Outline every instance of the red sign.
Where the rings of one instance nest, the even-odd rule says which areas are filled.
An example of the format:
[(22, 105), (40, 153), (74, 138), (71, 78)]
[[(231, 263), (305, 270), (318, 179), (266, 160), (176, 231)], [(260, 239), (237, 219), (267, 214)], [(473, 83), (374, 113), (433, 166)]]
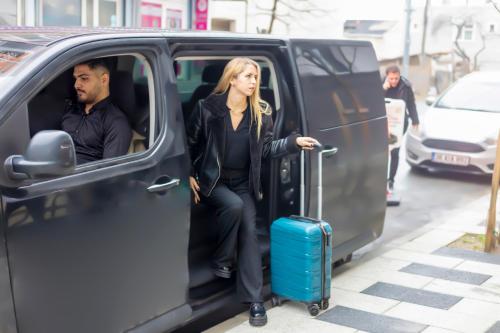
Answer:
[(157, 4), (142, 1), (140, 10), (141, 12), (141, 27), (161, 28), (161, 20), (162, 8), (161, 4)]
[(194, 0), (194, 29), (197, 30), (207, 30), (208, 28), (208, 0)]

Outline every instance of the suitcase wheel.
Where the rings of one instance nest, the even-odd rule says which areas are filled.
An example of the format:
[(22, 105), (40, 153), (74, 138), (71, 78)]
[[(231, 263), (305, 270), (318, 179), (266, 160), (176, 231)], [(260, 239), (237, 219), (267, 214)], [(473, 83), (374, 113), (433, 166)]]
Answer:
[(328, 309), (329, 305), (329, 301), (326, 299), (322, 301), (321, 304), (321, 310), (324, 310)]
[(320, 307), (319, 304), (308, 304), (308, 310), (311, 316), (316, 316), (318, 315), (320, 311)]
[(271, 298), (271, 303), (272, 307), (281, 306), (282, 302), (281, 298), (279, 296), (275, 295), (274, 294)]

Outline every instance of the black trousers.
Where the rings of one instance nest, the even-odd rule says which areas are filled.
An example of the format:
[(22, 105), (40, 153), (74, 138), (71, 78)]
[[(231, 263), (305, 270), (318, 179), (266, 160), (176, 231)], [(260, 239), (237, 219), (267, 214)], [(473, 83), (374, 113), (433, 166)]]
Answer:
[(256, 229), (256, 211), (254, 199), (249, 190), (249, 184), (248, 177), (227, 179), (220, 179), (209, 197), (202, 199), (216, 210), (217, 242), (216, 250), (213, 259), (214, 265), (224, 266), (232, 265), (235, 260), (237, 264), (236, 274), (238, 299), (242, 302), (262, 302), (262, 288), (263, 284), (262, 267), (262, 256), (260, 252)]
[[(395, 175), (396, 175), (399, 163), (399, 156), (400, 148), (395, 148), (391, 150), (390, 155), (390, 160), (389, 175), (388, 180), (394, 182)], [(406, 132), (409, 124), (408, 117), (409, 116), (405, 116), (403, 133), (403, 137)]]

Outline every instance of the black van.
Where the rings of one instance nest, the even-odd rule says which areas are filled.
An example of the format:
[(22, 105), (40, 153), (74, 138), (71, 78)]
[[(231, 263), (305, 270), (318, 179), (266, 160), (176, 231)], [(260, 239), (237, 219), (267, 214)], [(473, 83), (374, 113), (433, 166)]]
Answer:
[[(334, 232), (333, 258), (337, 261), (348, 259), (352, 252), (379, 237), (382, 232), (386, 207), (387, 123), (377, 61), (371, 43), (337, 40), (280, 38), (272, 36), (126, 30), (122, 29), (90, 30), (71, 28), (2, 28), (0, 34), (0, 332), (164, 332), (186, 325), (227, 305), (234, 297), (234, 280), (218, 279), (212, 275), (208, 262), (213, 248), (212, 212), (202, 205), (192, 205), (188, 181), (190, 159), (187, 152), (184, 122), (196, 102), (210, 93), (228, 60), (235, 56), (250, 56), (262, 65), (262, 97), (272, 105), (276, 139), (295, 132), (315, 137), (325, 145), (338, 147), (338, 154), (324, 162), (324, 218), (331, 222)], [(74, 64), (101, 56), (112, 60), (111, 98), (127, 116), (134, 133), (128, 154), (77, 166), (71, 157), (73, 143), (59, 127), (65, 103), (75, 97), (72, 74)], [(268, 277), (269, 225), (278, 217), (299, 213), (299, 157), (294, 155), (270, 162), (263, 169), (264, 199), (258, 206), (258, 225), (265, 277)], [(306, 174), (306, 207), (315, 207), (316, 160), (308, 158)]]

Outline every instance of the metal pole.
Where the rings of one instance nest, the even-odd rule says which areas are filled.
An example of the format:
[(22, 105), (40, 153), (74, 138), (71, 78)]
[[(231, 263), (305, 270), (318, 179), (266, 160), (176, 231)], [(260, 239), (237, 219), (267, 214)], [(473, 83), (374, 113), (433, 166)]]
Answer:
[(248, 0), (245, 0), (245, 33), (248, 33)]
[(404, 77), (408, 77), (409, 69), (409, 60), (410, 44), (411, 42), (410, 37), (411, 15), (411, 0), (406, 0), (406, 21), (404, 45), (403, 62), (402, 74)]

